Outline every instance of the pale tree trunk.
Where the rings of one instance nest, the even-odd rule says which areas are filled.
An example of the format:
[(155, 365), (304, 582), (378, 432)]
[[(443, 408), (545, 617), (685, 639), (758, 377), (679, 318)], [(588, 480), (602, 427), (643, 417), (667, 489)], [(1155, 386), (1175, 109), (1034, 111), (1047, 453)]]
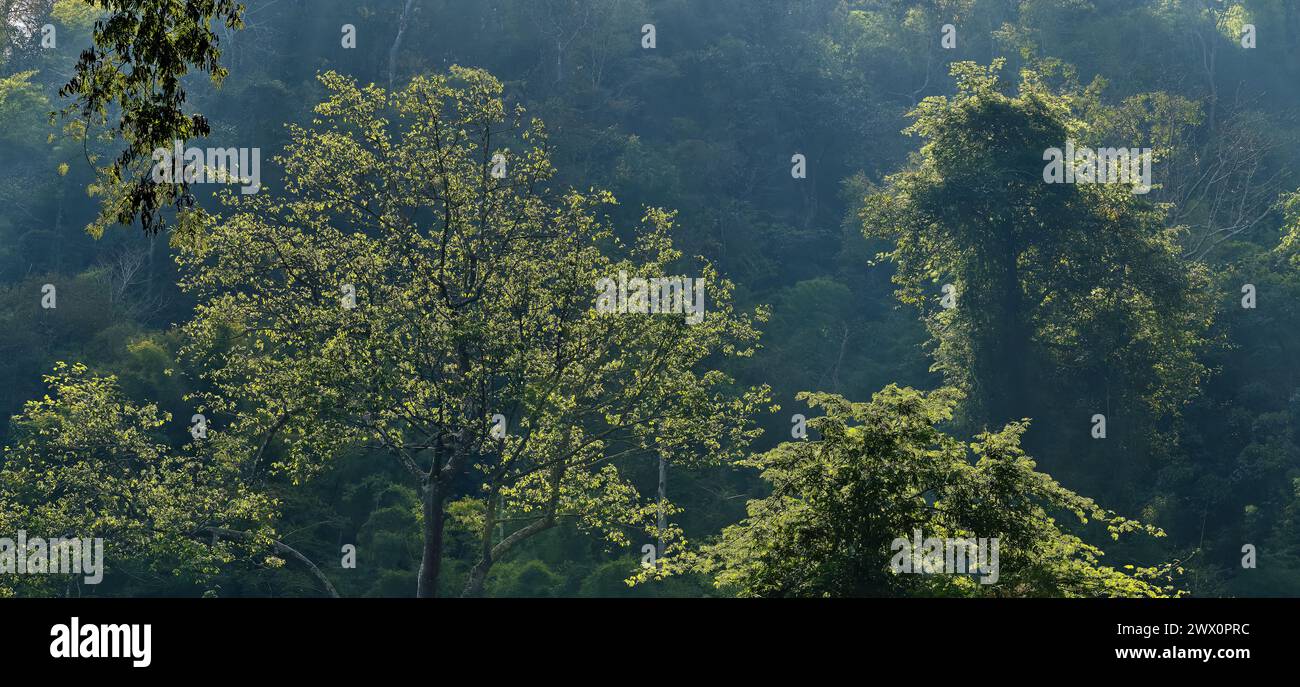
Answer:
[[(308, 570), (321, 584), (330, 597), (339, 599), (339, 594), (329, 579), (313, 561), (299, 551), (279, 540), (272, 540), (271, 544), (277, 552), (287, 554), (302, 563)], [(243, 541), (250, 540), (253, 536), (246, 532), (218, 527), (208, 527), (204, 530), (211, 534), (214, 542), (219, 537)]]
[(656, 565), (659, 565), (658, 560), (663, 555), (664, 545), (664, 534), (666, 527), (666, 515), (665, 511), (666, 493), (666, 459), (660, 454), (658, 468), (658, 491), (657, 536), (655, 555)]
[(411, 13), (414, 4), (414, 0), (406, 0), (402, 13), (400, 16), (398, 28), (394, 41), (390, 49), (388, 69), (388, 88), (391, 92), (395, 80), (397, 56), (402, 42), (403, 36), (407, 28)]

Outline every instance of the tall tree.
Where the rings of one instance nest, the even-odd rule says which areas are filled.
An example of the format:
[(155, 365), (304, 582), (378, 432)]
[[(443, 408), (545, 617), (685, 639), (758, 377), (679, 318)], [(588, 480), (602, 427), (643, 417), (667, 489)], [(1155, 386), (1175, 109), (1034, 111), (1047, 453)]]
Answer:
[[(484, 71), (456, 67), (448, 75), (420, 76), (399, 92), (359, 85), (332, 72), (320, 77), (329, 94), (309, 127), (292, 127), (292, 141), (282, 157), (286, 188), (226, 199), (233, 207), (229, 218), (186, 236), (181, 260), (187, 288), (199, 298), (189, 351), (208, 368), (208, 408), (230, 420), (231, 431), (285, 448), (275, 466), (306, 476), (350, 446), (379, 447), (405, 468), (423, 503), (423, 557), (417, 585), (420, 597), (439, 594), (448, 502), (472, 499), (480, 542), (462, 592), (480, 594), (490, 568), (522, 542), (566, 519), (615, 543), (628, 544), (630, 531), (655, 539), (657, 507), (620, 473), (620, 462), (664, 458), (673, 463), (715, 462), (736, 454), (753, 434), (747, 418), (767, 394), (762, 388), (737, 393), (726, 375), (706, 368), (722, 357), (750, 354), (755, 339), (754, 316), (736, 313), (729, 300), (733, 286), (704, 263), (692, 296), (707, 297), (707, 314), (602, 314), (594, 308), (601, 278), (663, 277), (681, 258), (668, 241), (671, 214), (650, 208), (632, 244), (624, 246), (598, 214), (614, 200), (604, 192), (552, 191), (546, 183), (552, 172), (541, 123), (505, 109), (500, 82)], [(603, 250), (627, 251), (617, 262)]]
[[(1163, 211), (1125, 183), (1046, 183), (1044, 176), (1048, 149), (1064, 150), (1068, 140), (1081, 147), (1101, 145), (1080, 112), (1086, 106), (1100, 109), (1095, 92), (1054, 93), (1039, 74), (1027, 70), (1015, 95), (999, 78), (1000, 60), (988, 68), (961, 62), (952, 67), (959, 92), (953, 97), (928, 97), (913, 112), (909, 131), (924, 140), (910, 165), (868, 198), (862, 213), (866, 235), (891, 242), (883, 256), (895, 264), (899, 299), (921, 308), (932, 337), (936, 368), (972, 396), (967, 418), (976, 428), (1039, 415), (1045, 406), (1066, 413), (1081, 408), (1131, 417), (1151, 420), (1177, 412), (1206, 374), (1196, 355), (1204, 345), (1212, 307), (1203, 266), (1181, 260), (1176, 230), (1163, 227)], [(947, 304), (941, 288), (952, 285)]]

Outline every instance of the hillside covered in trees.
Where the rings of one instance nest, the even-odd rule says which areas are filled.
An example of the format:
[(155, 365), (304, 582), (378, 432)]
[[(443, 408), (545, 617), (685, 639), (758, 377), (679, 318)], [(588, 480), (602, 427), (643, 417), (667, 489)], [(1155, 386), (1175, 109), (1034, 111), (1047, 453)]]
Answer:
[[(1300, 4), (1276, 0), (245, 0), (0, 0), (0, 462), (0, 537), (102, 537), (104, 576), (10, 574), (0, 550), (0, 596), (1145, 596), (1300, 596)], [(913, 575), (912, 538), (992, 540), (993, 574)]]

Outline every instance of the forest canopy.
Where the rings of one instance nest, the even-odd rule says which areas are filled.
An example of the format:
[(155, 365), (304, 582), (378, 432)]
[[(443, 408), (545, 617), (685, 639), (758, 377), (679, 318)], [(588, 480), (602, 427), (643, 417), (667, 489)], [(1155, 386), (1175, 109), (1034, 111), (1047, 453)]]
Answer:
[[(0, 596), (1300, 596), (1300, 92), (1300, 6), (1281, 0), (798, 0), (0, 0), (0, 540)], [(5, 541), (23, 537), (103, 541), (103, 580), (72, 573), (29, 575)]]

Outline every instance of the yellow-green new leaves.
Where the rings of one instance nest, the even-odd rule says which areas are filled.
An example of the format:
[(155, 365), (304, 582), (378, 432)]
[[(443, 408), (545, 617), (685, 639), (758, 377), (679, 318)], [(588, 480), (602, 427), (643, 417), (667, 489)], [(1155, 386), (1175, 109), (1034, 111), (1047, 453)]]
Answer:
[[(135, 580), (182, 576), (184, 582), (201, 582), (233, 559), (255, 552), (270, 541), (268, 523), (275, 504), (243, 483), (238, 462), (216, 446), (193, 446), (183, 453), (170, 448), (161, 432), (170, 418), (152, 405), (138, 405), (124, 398), (114, 378), (94, 376), (83, 366), (59, 364), (45, 379), (50, 391), (43, 398), (29, 402), (13, 420), (13, 435), (0, 463), (0, 535), (11, 538), (20, 530), (32, 537), (102, 538), (107, 587), (112, 587), (116, 572)], [(6, 575), (0, 578), (0, 594), (60, 594), (74, 588), (68, 575)], [(240, 535), (238, 540), (213, 536), (213, 527)], [(97, 595), (94, 588), (82, 588), (80, 595)]]
[[(1114, 515), (1035, 470), (1035, 463), (1019, 447), (1025, 424), (1013, 423), (998, 432), (981, 434), (969, 445), (936, 428), (950, 419), (961, 394), (947, 387), (928, 393), (889, 385), (866, 403), (853, 403), (833, 394), (800, 394), (810, 406), (824, 408), (825, 414), (808, 422), (821, 438), (785, 443), (748, 461), (773, 486), (771, 495), (748, 502), (746, 519), (724, 531), (719, 541), (705, 549), (695, 568), (714, 575), (717, 585), (744, 596), (1156, 596), (1174, 592), (1148, 580), (1168, 573), (1168, 567), (1128, 573), (1100, 564), (1102, 550), (1059, 528), (1054, 516), (1063, 512), (1107, 525), (1115, 535), (1134, 531), (1162, 537), (1161, 531)], [(904, 574), (890, 568), (895, 539), (911, 539), (919, 529), (928, 538), (996, 538), (999, 542), (996, 577), (986, 584), (979, 577), (961, 574)]]
[[(755, 433), (747, 417), (766, 395), (765, 389), (735, 392), (730, 379), (710, 369), (716, 356), (747, 355), (756, 343), (755, 316), (738, 314), (731, 305), (732, 285), (706, 263), (691, 267), (671, 245), (672, 214), (648, 209), (632, 244), (624, 247), (603, 217), (613, 198), (606, 192), (553, 189), (545, 132), (541, 123), (503, 105), (501, 84), (484, 71), (453, 67), (448, 74), (418, 77), (398, 93), (359, 84), (333, 73), (320, 77), (329, 94), (308, 126), (291, 128), (292, 142), (278, 160), (285, 172), (284, 187), (249, 196), (228, 195), (230, 215), (183, 248), (184, 285), (200, 299), (188, 353), (201, 361), (214, 388), (205, 401), (243, 436), (267, 438), (276, 465), (306, 477), (347, 447), (373, 447), (405, 467), (425, 499), (425, 556), (420, 593), (432, 593), (440, 566), (444, 501), (468, 497), (482, 500), (482, 546), (466, 591), (477, 594), (488, 567), (524, 539), (566, 518), (623, 545), (630, 527), (650, 532), (655, 514), (617, 469), (629, 460), (713, 463), (734, 455)], [(598, 313), (595, 308), (598, 281), (625, 272), (645, 277), (674, 274), (689, 268), (707, 287), (707, 311), (696, 325), (679, 315)]]

